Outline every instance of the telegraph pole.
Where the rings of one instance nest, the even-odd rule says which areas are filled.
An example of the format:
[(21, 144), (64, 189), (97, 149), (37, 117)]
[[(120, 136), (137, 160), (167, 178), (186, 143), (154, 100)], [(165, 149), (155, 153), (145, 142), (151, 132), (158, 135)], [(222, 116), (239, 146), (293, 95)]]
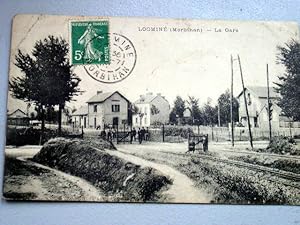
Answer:
[(250, 145), (253, 150), (253, 142), (252, 137), (251, 126), (250, 122), (248, 109), (246, 97), (245, 90), (244, 82), (243, 77), (241, 64), (239, 54), (238, 57), (240, 71), (242, 84), (243, 91), (244, 101), (246, 112), (248, 125), (249, 133)]
[(221, 123), (220, 112), (220, 104), (218, 101), (218, 126), (221, 127)]
[(268, 111), (267, 109), (268, 114), (268, 118), (269, 132), (269, 140), (271, 143), (272, 135), (271, 120), (271, 110), (270, 97), (269, 82), (269, 75), (268, 64), (266, 65), (267, 79), (267, 103)]
[(232, 147), (234, 147), (234, 129), (233, 114), (233, 58), (231, 54), (231, 89), (230, 104), (231, 102), (230, 107), (231, 123), (231, 139)]

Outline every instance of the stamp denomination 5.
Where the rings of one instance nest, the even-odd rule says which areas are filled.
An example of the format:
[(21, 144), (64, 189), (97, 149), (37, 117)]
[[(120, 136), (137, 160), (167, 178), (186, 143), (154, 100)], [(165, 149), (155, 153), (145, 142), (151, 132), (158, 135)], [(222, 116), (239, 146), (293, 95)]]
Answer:
[(109, 25), (108, 21), (78, 21), (74, 22), (71, 22), (71, 59), (73, 65), (98, 64), (109, 64), (110, 60), (109, 47), (109, 37), (108, 33)]

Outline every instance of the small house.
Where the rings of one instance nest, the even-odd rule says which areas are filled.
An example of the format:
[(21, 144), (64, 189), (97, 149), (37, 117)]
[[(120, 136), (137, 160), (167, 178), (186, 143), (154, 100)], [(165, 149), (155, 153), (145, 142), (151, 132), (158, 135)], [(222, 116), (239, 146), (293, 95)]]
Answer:
[(88, 112), (88, 106), (81, 106), (80, 108), (73, 113), (72, 114), (72, 122), (74, 127), (81, 128), (87, 128)]
[(87, 107), (87, 123), (89, 128), (103, 129), (106, 126), (111, 126), (115, 127), (118, 126), (122, 126), (128, 123), (128, 116), (129, 100), (117, 91), (113, 92), (107, 92), (97, 91), (97, 94), (91, 98), (87, 102), (88, 106)]
[(151, 92), (150, 92), (143, 95), (140, 95), (140, 98), (134, 103), (137, 108), (138, 108), (138, 112), (134, 114), (132, 118), (132, 122), (134, 127), (149, 127), (150, 125), (159, 124), (165, 124), (169, 122), (170, 105), (166, 98), (159, 93), (155, 95)]
[[(258, 127), (264, 129), (268, 129), (268, 113), (267, 109), (268, 109), (267, 95), (268, 91), (267, 87), (255, 86), (244, 87), (246, 88), (242, 91), (241, 91), (237, 98), (239, 102), (239, 121), (242, 125), (247, 126), (247, 118), (244, 97), (243, 98), (244, 91), (246, 96), (246, 103), (248, 108), (249, 116), (250, 123), (251, 127)], [(280, 96), (274, 89), (273, 87), (270, 87), (270, 101), (272, 104), (272, 116), (271, 123), (274, 128), (279, 127), (280, 121), (285, 118), (281, 115), (281, 108), (276, 104)]]
[(30, 119), (26, 113), (19, 109), (18, 109), (13, 112), (9, 114), (8, 113), (7, 120), (7, 125), (22, 126), (29, 126), (30, 120)]

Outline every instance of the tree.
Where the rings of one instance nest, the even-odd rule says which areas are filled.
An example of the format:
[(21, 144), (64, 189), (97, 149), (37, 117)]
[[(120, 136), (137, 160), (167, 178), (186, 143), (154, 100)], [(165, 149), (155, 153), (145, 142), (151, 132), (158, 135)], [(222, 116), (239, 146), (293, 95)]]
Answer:
[(191, 113), (192, 121), (189, 122), (193, 125), (194, 124), (198, 125), (202, 124), (203, 120), (199, 105), (199, 99), (198, 99), (193, 96), (188, 96), (188, 101), (187, 99), (188, 107)]
[(72, 119), (72, 109), (70, 108), (66, 108), (66, 106), (63, 110), (63, 112), (65, 115), (67, 119), (67, 123), (71, 123)]
[(66, 102), (71, 101), (80, 91), (78, 85), (81, 80), (74, 74), (68, 58), (69, 47), (67, 43), (64, 39), (51, 36), (49, 36), (43, 40), (37, 41), (34, 46), (32, 52), (32, 56), (25, 54), (19, 50), (15, 58), (16, 62), (15, 65), (20, 69), (23, 74), (23, 76), (13, 78), (9, 84), (10, 90), (12, 93), (13, 97), (29, 102), (34, 102), (41, 111), (42, 127), (42, 134), (44, 129), (45, 109), (53, 106), (58, 105), (59, 109), (58, 119), (59, 123), (59, 134), (61, 131), (61, 114)]
[[(48, 122), (55, 123), (57, 123), (59, 118), (59, 112), (54, 106), (50, 106), (44, 107), (44, 115), (42, 115), (42, 112), (41, 107), (36, 106), (35, 109), (36, 113), (37, 113), (35, 118), (41, 120), (42, 120), (42, 116), (44, 116), (44, 120)], [(71, 116), (70, 112), (68, 108), (64, 108), (63, 111), (63, 112), (67, 118), (68, 122), (69, 121)]]
[[(230, 92), (228, 89), (224, 92), (226, 93), (221, 94), (218, 99), (218, 105), (220, 108), (220, 117), (221, 125), (226, 125), (226, 126), (231, 122), (230, 103), (231, 105), (230, 96)], [(239, 106), (238, 102), (236, 98), (233, 98), (233, 121), (238, 121), (239, 119)]]
[(151, 105), (150, 112), (151, 110), (151, 115), (155, 115), (160, 113), (160, 111), (155, 105)]
[(286, 70), (284, 74), (279, 76), (278, 77), (280, 81), (279, 83), (274, 83), (278, 86), (275, 89), (281, 96), (278, 104), (281, 108), (284, 115), (290, 118), (295, 121), (299, 121), (300, 119), (300, 59), (300, 43), (294, 40), (291, 40), (283, 46), (278, 46), (278, 50), (279, 52), (277, 56), (277, 63), (280, 63), (284, 65)]
[(178, 119), (182, 120), (184, 111), (185, 111), (185, 102), (180, 96), (176, 96), (176, 98), (174, 102), (174, 106), (172, 110), (171, 109), (170, 118), (170, 122), (175, 123), (179, 122), (178, 121)]
[(177, 120), (176, 114), (174, 110), (172, 109), (169, 116), (169, 120), (171, 124), (177, 124), (178, 121)]
[(203, 118), (203, 122), (205, 125), (209, 125), (212, 126), (217, 123), (217, 107), (213, 107), (211, 104), (211, 99), (208, 99), (206, 104), (204, 105), (202, 110)]

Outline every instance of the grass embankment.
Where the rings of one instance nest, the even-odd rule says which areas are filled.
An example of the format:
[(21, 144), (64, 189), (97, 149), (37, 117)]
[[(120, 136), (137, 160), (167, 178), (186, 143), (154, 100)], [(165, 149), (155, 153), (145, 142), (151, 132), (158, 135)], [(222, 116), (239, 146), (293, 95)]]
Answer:
[[(295, 205), (300, 204), (299, 189), (283, 184), (286, 183), (293, 183), (281, 178), (265, 173), (259, 172), (245, 168), (242, 168), (207, 159), (201, 157), (201, 154), (185, 154), (161, 152), (152, 152), (146, 153), (135, 151), (134, 155), (153, 161), (169, 165), (177, 169), (188, 176), (194, 181), (196, 186), (202, 189), (207, 190), (214, 198), (212, 202), (217, 203), (250, 204), (290, 204)], [(217, 156), (216, 153), (212, 153), (208, 152), (209, 155)]]
[(153, 201), (159, 197), (158, 194), (160, 190), (171, 182), (168, 178), (155, 170), (150, 168), (142, 168), (139, 166), (110, 155), (104, 150), (111, 145), (103, 141), (96, 144), (91, 144), (91, 142), (76, 139), (70, 140), (61, 138), (57, 138), (49, 141), (44, 145), (40, 152), (35, 155), (33, 160), (37, 162), (87, 180), (95, 186), (100, 188), (108, 194), (111, 195), (116, 196), (115, 201)]
[(194, 173), (201, 173), (205, 176), (212, 178), (214, 182), (219, 185), (221, 189), (219, 193), (219, 198), (225, 200), (224, 203), (233, 202), (231, 203), (254, 204), (299, 204), (300, 202), (298, 189), (293, 187), (287, 186), (283, 183), (290, 183), (287, 181), (275, 176), (271, 178), (269, 174), (255, 171), (244, 168), (240, 168), (223, 163), (211, 161), (207, 161), (196, 157), (192, 157), (188, 165)]
[(265, 156), (259, 156), (245, 155), (243, 156), (234, 156), (230, 157), (231, 159), (241, 161), (252, 164), (269, 167), (277, 169), (286, 171), (300, 174), (300, 161), (296, 159), (284, 159)]

